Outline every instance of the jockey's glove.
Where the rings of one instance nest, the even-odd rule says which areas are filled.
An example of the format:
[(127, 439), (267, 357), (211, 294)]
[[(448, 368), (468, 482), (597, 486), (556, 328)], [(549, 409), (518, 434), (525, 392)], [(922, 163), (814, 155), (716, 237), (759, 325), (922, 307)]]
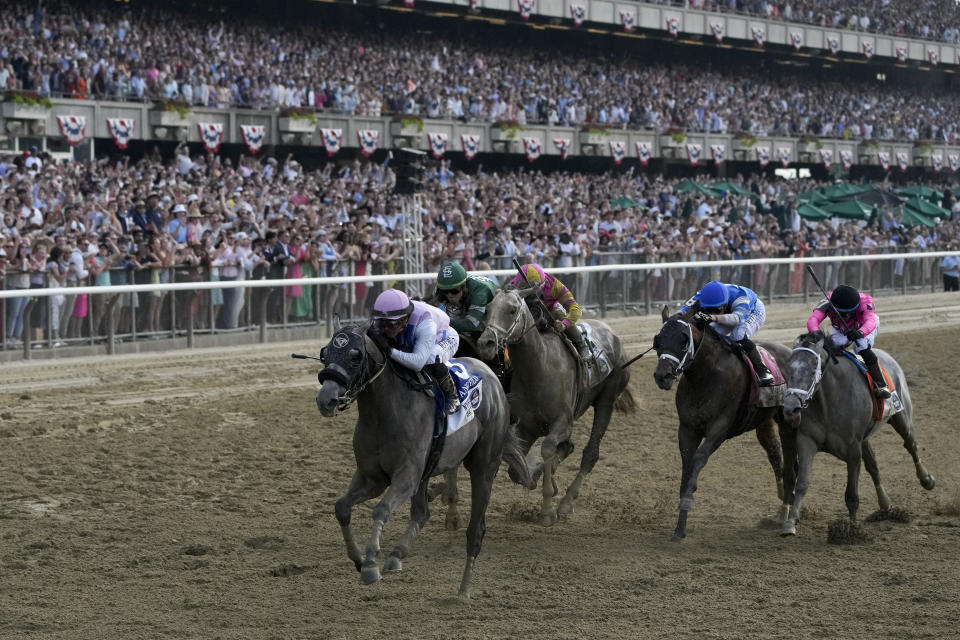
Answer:
[(864, 334), (858, 329), (851, 329), (846, 332), (846, 337), (851, 341), (856, 341), (864, 337)]

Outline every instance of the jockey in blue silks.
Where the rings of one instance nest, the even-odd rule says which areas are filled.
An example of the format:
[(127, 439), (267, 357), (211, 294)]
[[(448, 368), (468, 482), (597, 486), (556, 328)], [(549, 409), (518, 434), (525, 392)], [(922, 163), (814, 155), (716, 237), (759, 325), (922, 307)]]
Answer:
[(687, 311), (699, 303), (699, 311), (709, 316), (711, 321), (711, 327), (719, 334), (740, 345), (754, 367), (761, 387), (773, 383), (774, 377), (764, 363), (755, 345), (750, 339), (761, 327), (765, 320), (765, 307), (754, 291), (742, 286), (712, 281), (705, 285), (680, 308), (681, 313)]

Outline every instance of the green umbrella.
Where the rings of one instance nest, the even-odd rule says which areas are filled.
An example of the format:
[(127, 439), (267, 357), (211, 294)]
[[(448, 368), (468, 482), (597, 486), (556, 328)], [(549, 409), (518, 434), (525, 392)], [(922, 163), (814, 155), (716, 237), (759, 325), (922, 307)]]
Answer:
[(715, 190), (721, 190), (733, 193), (739, 195), (751, 195), (751, 192), (741, 186), (729, 181), (720, 181), (712, 184), (711, 188)]
[(850, 183), (841, 183), (822, 188), (822, 195), (829, 199), (838, 198), (859, 193), (865, 190), (864, 188)]
[(942, 201), (943, 197), (943, 193), (929, 187), (922, 185), (917, 185), (896, 190), (898, 194), (906, 196), (914, 196), (930, 200)]
[(686, 180), (678, 183), (674, 188), (674, 192), (683, 194), (696, 192), (711, 196), (712, 197), (718, 197), (719, 193), (708, 187), (691, 180)]
[(821, 220), (833, 218), (833, 214), (812, 203), (807, 203), (800, 206), (797, 211), (800, 216), (809, 220)]
[(822, 208), (833, 216), (854, 219), (868, 219), (873, 210), (873, 207), (862, 202), (855, 198), (849, 200), (821, 206)]
[(907, 200), (906, 207), (925, 216), (944, 217), (949, 217), (952, 212), (935, 204), (925, 199), (918, 197), (914, 197)]
[(901, 216), (900, 221), (904, 226), (911, 227), (921, 225), (929, 227), (933, 227), (936, 223), (928, 217), (910, 208), (905, 207)]
[(817, 203), (825, 202), (829, 199), (823, 195), (819, 189), (802, 193), (797, 196), (798, 200), (802, 202)]
[(638, 204), (632, 199), (624, 196), (624, 197), (615, 198), (610, 201), (610, 207), (615, 208), (624, 209), (633, 207)]

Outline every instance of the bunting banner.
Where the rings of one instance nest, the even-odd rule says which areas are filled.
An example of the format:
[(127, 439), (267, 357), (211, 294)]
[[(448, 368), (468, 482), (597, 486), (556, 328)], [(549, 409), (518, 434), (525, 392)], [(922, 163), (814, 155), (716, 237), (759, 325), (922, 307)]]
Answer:
[(404, 0), (404, 3), (407, 8), (413, 8), (415, 4), (415, 0)]
[(725, 156), (725, 145), (711, 145), (712, 156), (716, 166), (720, 165), (724, 162)]
[(475, 12), (479, 11), (477, 5), (479, 1), (480, 0), (468, 0), (469, 2), (469, 9), (471, 12)]
[(629, 33), (633, 31), (635, 24), (635, 16), (633, 11), (620, 11), (620, 19), (625, 31)]
[(675, 17), (666, 17), (666, 24), (667, 30), (670, 35), (674, 37), (678, 37), (679, 31), (679, 19)]
[(206, 149), (209, 153), (216, 153), (221, 143), (223, 134), (223, 125), (220, 123), (197, 123), (199, 134)]
[(519, 11), (521, 18), (525, 21), (529, 20), (535, 6), (535, 0), (518, 0)]
[(135, 126), (135, 119), (108, 118), (107, 121), (108, 130), (119, 149), (126, 149), (129, 141), (131, 139)]
[(461, 140), (462, 150), (464, 153), (467, 160), (472, 160), (479, 151), (480, 135), (465, 134), (461, 134)]
[(829, 170), (833, 159), (833, 155), (832, 150), (828, 149), (820, 149), (820, 153), (822, 161), (826, 169)]
[(908, 153), (901, 151), (896, 153), (896, 159), (901, 172), (906, 172), (909, 165)]
[(251, 154), (256, 154), (262, 146), (265, 138), (266, 127), (263, 125), (240, 125), (241, 135)]
[(652, 155), (652, 151), (649, 143), (643, 142), (636, 142), (636, 151), (638, 159), (641, 165), (647, 166)]
[(566, 160), (569, 149), (572, 141), (568, 138), (556, 138), (558, 139), (553, 139), (553, 143), (556, 148), (559, 149), (560, 153), (561, 160)]
[(853, 163), (853, 152), (847, 149), (843, 149), (839, 151), (840, 159), (844, 170), (849, 170)]
[(770, 159), (769, 152), (769, 147), (763, 146), (758, 146), (754, 147), (757, 159), (761, 168), (765, 168), (768, 164)]
[(616, 141), (610, 141), (609, 144), (610, 153), (613, 160), (616, 165), (620, 165), (625, 157), (626, 142), (618, 140)]
[(447, 133), (427, 133), (431, 151), (434, 158), (438, 159), (442, 158), (446, 151), (448, 138)]
[(896, 46), (896, 57), (898, 61), (902, 62), (906, 61), (907, 57), (907, 46)]
[(58, 115), (57, 120), (61, 133), (71, 147), (76, 146), (84, 140), (85, 136), (85, 116), (63, 115)]
[(803, 42), (803, 37), (802, 33), (798, 31), (790, 32), (790, 39), (792, 44), (794, 48), (798, 51), (802, 48)]
[(331, 157), (338, 153), (341, 148), (342, 140), (342, 129), (331, 129), (321, 128), (321, 132), (323, 145), (329, 157)]
[(575, 26), (580, 27), (585, 20), (586, 16), (586, 10), (584, 6), (571, 4), (570, 9), (571, 17)]
[(889, 171), (890, 167), (890, 157), (888, 152), (878, 152), (878, 161), (884, 171)]
[(948, 154), (948, 161), (952, 172), (957, 172), (960, 167), (960, 154)]
[(724, 27), (723, 23), (719, 22), (710, 23), (710, 28), (717, 42), (722, 42), (724, 34)]
[(369, 158), (376, 150), (378, 147), (379, 135), (379, 130), (357, 130), (357, 136), (361, 154)]
[(765, 30), (761, 27), (755, 27), (754, 25), (751, 29), (754, 42), (760, 47), (763, 47), (765, 43), (765, 39), (766, 35)]
[(523, 143), (525, 154), (529, 162), (533, 162), (541, 156), (542, 152), (542, 147), (540, 142), (537, 138), (527, 137), (523, 137)]
[(874, 48), (873, 41), (865, 39), (861, 41), (861, 45), (862, 51), (864, 55), (868, 60), (871, 59), (874, 54)]
[(939, 55), (936, 49), (929, 48), (927, 52), (928, 56), (928, 59), (933, 66), (937, 66), (939, 58)]
[(942, 154), (938, 153), (939, 154), (932, 154), (931, 157), (932, 164), (934, 171), (938, 173), (942, 170), (943, 164), (943, 158)]
[(697, 166), (699, 162), (702, 151), (702, 148), (700, 144), (687, 143), (686, 147), (689, 163), (690, 161), (691, 166)]
[(840, 47), (840, 43), (838, 38), (832, 36), (827, 38), (828, 49), (832, 55), (836, 55)]
[(787, 168), (789, 166), (791, 159), (791, 147), (778, 147), (777, 154), (783, 168)]

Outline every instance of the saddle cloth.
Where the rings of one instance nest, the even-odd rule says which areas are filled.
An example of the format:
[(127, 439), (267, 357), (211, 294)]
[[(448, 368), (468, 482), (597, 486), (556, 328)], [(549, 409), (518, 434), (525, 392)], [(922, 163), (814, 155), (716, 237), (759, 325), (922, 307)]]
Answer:
[(479, 407), (482, 400), (482, 377), (478, 374), (468, 371), (462, 363), (455, 361), (446, 363), (458, 392), (461, 408), (455, 413), (447, 416), (447, 434), (452, 433), (474, 418), (475, 412)]
[(764, 363), (773, 376), (773, 384), (766, 386), (760, 386), (755, 369), (746, 354), (741, 353), (741, 357), (751, 373), (751, 386), (749, 404), (761, 407), (777, 407), (782, 406), (786, 383), (785, 378), (772, 355), (765, 349), (757, 344), (758, 351)]
[(849, 351), (844, 350), (842, 354), (853, 362), (861, 372), (871, 394), (873, 414), (873, 419), (877, 422), (885, 421), (897, 413), (903, 411), (903, 404), (888, 372), (880, 365), (881, 371), (891, 392), (891, 397), (886, 399), (876, 397), (874, 393), (874, 382), (861, 357)]

